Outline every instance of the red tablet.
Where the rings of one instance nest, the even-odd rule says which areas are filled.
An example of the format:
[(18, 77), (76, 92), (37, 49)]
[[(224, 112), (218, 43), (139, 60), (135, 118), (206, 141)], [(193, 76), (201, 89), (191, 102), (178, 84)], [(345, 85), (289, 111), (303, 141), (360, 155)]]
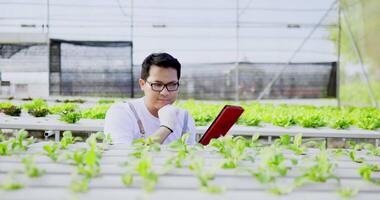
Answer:
[(218, 138), (218, 137), (226, 135), (228, 131), (234, 124), (238, 119), (243, 112), (244, 110), (242, 107), (238, 106), (226, 105), (221, 111), (213, 122), (202, 137), (199, 142), (200, 143), (204, 145), (208, 144), (212, 138)]

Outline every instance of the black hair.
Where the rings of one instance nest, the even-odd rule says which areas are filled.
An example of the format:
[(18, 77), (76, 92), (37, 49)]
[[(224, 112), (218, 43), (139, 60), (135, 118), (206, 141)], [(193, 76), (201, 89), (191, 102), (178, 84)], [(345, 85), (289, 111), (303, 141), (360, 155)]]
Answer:
[(177, 73), (177, 77), (179, 81), (180, 77), (181, 69), (181, 65), (178, 60), (169, 54), (167, 53), (153, 53), (151, 54), (145, 58), (142, 64), (141, 75), (141, 79), (145, 80), (148, 78), (149, 74), (150, 67), (153, 65), (155, 65), (159, 67), (167, 68), (171, 68), (176, 69)]

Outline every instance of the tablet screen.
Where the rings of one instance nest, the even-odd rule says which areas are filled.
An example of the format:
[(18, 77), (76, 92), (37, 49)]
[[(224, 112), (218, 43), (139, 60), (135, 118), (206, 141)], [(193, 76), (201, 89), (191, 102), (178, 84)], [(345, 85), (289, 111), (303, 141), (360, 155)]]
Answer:
[(244, 110), (242, 107), (238, 106), (226, 105), (218, 115), (202, 137), (199, 142), (200, 143), (204, 145), (206, 145), (210, 142), (212, 138), (218, 138), (218, 137), (226, 135), (228, 131), (238, 119), (243, 112)]

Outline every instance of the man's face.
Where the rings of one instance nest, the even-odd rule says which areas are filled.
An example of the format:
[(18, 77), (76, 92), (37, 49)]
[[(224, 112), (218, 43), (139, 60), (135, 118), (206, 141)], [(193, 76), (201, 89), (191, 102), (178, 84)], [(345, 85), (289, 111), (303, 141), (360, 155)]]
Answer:
[[(178, 90), (174, 91), (168, 91), (167, 87), (170, 89), (178, 82), (177, 73), (176, 69), (172, 68), (167, 68), (159, 67), (155, 65), (151, 65), (149, 72), (149, 75), (146, 81), (142, 79), (139, 80), (140, 87), (144, 91), (145, 97), (145, 101), (149, 109), (159, 110), (159, 109), (168, 104), (174, 103), (178, 94)], [(153, 90), (151, 84), (155, 84), (156, 87), (162, 86), (165, 84), (170, 84), (159, 92)]]

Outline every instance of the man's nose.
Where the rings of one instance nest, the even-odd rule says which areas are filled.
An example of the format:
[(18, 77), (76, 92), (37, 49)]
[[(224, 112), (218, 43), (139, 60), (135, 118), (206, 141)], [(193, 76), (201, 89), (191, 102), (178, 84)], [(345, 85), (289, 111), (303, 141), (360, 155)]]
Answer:
[(164, 88), (160, 93), (163, 95), (169, 95), (170, 92), (168, 90), (166, 86)]

